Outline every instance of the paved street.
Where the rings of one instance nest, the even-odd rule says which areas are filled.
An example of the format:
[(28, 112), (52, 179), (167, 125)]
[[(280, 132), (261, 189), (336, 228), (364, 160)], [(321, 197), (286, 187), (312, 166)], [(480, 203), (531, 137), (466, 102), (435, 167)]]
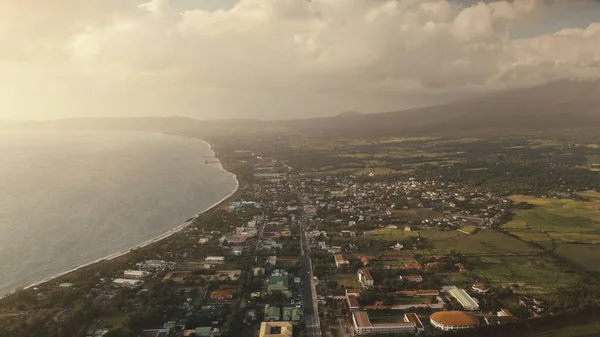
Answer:
[(301, 237), (301, 256), (303, 268), (303, 299), (304, 313), (307, 336), (310, 337), (321, 337), (320, 323), (318, 309), (318, 300), (316, 291), (316, 287), (313, 276), (312, 265), (308, 243), (305, 233), (306, 219), (303, 210), (303, 206), (301, 196), (298, 195), (301, 211), (299, 222)]

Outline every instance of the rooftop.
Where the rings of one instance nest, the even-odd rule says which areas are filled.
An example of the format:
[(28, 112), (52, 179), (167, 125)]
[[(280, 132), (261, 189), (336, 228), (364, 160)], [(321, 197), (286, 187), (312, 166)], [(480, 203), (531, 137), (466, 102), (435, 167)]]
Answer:
[(259, 337), (288, 337), (292, 336), (292, 332), (293, 328), (292, 323), (288, 322), (262, 322), (260, 328)]
[(460, 311), (444, 311), (432, 314), (430, 317), (431, 320), (445, 326), (475, 326), (479, 324), (479, 321), (477, 317), (473, 315), (466, 312)]
[(372, 326), (368, 316), (368, 313), (365, 311), (358, 311), (353, 313), (356, 323), (359, 328), (367, 327), (371, 327)]
[(355, 296), (347, 296), (348, 301), (351, 308), (355, 308), (360, 307), (360, 305), (357, 297)]

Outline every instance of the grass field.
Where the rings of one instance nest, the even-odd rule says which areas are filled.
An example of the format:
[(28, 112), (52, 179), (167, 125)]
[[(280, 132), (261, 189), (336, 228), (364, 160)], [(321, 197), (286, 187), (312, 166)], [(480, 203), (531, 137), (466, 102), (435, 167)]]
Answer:
[(381, 229), (377, 229), (370, 232), (370, 237), (377, 239), (383, 239), (387, 240), (402, 239), (405, 237), (414, 236), (419, 236), (418, 232), (411, 232), (413, 231), (408, 232), (401, 229), (393, 229), (383, 228)]
[(126, 321), (128, 317), (127, 313), (126, 313), (114, 312), (116, 313), (112, 313), (109, 315), (104, 317), (99, 321), (97, 322), (96, 327), (97, 329), (106, 328), (112, 329), (119, 328), (125, 325)]
[(357, 279), (357, 275), (355, 274), (335, 274), (329, 276), (329, 280), (338, 282), (338, 286), (343, 286), (347, 288), (361, 288), (361, 286)]
[(470, 263), (473, 273), (484, 277), (493, 285), (504, 285), (516, 283), (534, 287), (541, 287), (545, 289), (553, 289), (566, 284), (572, 281), (574, 276), (549, 258), (538, 255), (532, 256), (497, 256), (493, 260), (488, 257), (470, 258)]

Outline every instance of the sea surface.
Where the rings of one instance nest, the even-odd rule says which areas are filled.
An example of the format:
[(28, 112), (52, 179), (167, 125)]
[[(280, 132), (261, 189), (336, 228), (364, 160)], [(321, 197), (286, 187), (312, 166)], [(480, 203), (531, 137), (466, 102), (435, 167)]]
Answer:
[(92, 132), (0, 131), (0, 296), (7, 293), (84, 264), (130, 248), (156, 237), (178, 226), (191, 217), (209, 208), (235, 191), (237, 187), (235, 176), (221, 168), (220, 164), (206, 163), (207, 158), (214, 155), (208, 144), (201, 141), (158, 134), (125, 132)]

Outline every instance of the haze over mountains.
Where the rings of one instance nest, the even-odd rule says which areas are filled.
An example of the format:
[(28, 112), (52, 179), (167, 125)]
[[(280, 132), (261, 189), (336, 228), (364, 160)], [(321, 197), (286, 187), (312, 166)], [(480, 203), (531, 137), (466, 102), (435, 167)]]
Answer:
[(600, 127), (600, 81), (559, 81), (542, 86), (525, 89), (502, 92), (484, 96), (474, 99), (447, 104), (407, 110), (368, 114), (363, 114), (353, 111), (344, 112), (332, 117), (275, 121), (245, 120), (224, 120), (202, 121), (179, 117), (151, 118), (101, 118), (91, 119), (85, 118), (35, 122), (29, 121), (0, 123), (0, 128), (83, 130), (128, 130), (162, 132), (185, 132), (214, 133), (274, 129), (336, 135), (379, 135), (426, 134), (481, 130), (537, 130)]

